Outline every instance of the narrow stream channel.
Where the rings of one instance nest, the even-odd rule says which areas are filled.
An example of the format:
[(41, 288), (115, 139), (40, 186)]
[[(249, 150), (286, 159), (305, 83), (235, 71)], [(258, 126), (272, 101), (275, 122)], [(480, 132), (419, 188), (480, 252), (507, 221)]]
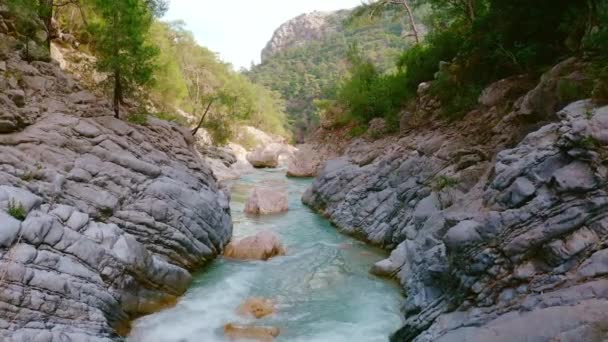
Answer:
[[(300, 200), (302, 194), (310, 184), (310, 180), (287, 179), (280, 170), (254, 171), (232, 185), (232, 209), (235, 239), (251, 235), (263, 229), (274, 231), (280, 236), (287, 249), (287, 256), (274, 258), (267, 262), (242, 262), (218, 259), (196, 276), (190, 289), (175, 307), (135, 321), (129, 342), (202, 342), (229, 341), (223, 335), (223, 326), (228, 323), (249, 324), (280, 327), (282, 333), (275, 341), (362, 342), (387, 341), (389, 334), (399, 328), (401, 321), (399, 308), (402, 298), (398, 285), (370, 275), (368, 271), (373, 263), (387, 257), (384, 252), (367, 246), (363, 243), (340, 234), (324, 219), (303, 205)], [(264, 217), (250, 217), (243, 213), (245, 202), (252, 188), (257, 185), (288, 189), (290, 210), (286, 214)], [(269, 298), (277, 303), (277, 313), (259, 320), (237, 316), (236, 309), (241, 303), (252, 296)]]

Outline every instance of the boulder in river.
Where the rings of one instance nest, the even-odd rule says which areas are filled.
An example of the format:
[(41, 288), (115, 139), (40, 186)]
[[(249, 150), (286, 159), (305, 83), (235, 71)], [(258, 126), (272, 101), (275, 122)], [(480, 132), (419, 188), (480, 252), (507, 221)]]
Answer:
[(272, 189), (260, 188), (254, 188), (245, 206), (245, 212), (249, 214), (260, 215), (266, 215), (280, 213), (288, 211), (288, 198), (286, 193)]
[(285, 255), (286, 251), (281, 241), (275, 233), (268, 231), (263, 231), (253, 236), (247, 237), (235, 242), (234, 241), (227, 245), (224, 252), (224, 256), (228, 258), (240, 260), (267, 260), (273, 257)]
[(258, 319), (265, 317), (274, 313), (275, 311), (275, 306), (272, 300), (265, 298), (256, 297), (246, 300), (238, 309), (238, 314), (245, 316), (252, 316)]
[(247, 326), (230, 323), (224, 326), (224, 332), (226, 336), (232, 340), (241, 340), (243, 339), (256, 341), (261, 342), (272, 342), (280, 333), (280, 329), (276, 327), (258, 326)]
[(276, 168), (279, 166), (281, 158), (279, 158), (285, 156), (292, 157), (295, 149), (294, 147), (281, 143), (273, 143), (260, 147), (259, 147), (247, 155), (247, 159), (254, 167), (259, 168)]

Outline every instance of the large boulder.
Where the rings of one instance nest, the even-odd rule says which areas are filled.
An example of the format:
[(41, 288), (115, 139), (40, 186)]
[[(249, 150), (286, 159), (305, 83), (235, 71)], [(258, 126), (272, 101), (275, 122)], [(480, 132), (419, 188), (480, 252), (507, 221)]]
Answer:
[(8, 82), (11, 90), (20, 84), (26, 94), (22, 109), (15, 106), (0, 86), (0, 110), (0, 309), (0, 340), (8, 342), (37, 341), (75, 341), (102, 342), (119, 341), (128, 330), (132, 319), (158, 310), (172, 303), (189, 288), (192, 273), (222, 253), (232, 234), (232, 226), (228, 198), (220, 189), (210, 170), (190, 142), (192, 137), (180, 127), (160, 120), (151, 120), (144, 126), (131, 124), (115, 119), (106, 101), (81, 93), (78, 85), (55, 64), (40, 62), (26, 63), (12, 54), (5, 65), (9, 75), (21, 75), (22, 82)]
[(243, 260), (264, 260), (264, 261), (277, 256), (282, 256), (286, 254), (286, 251), (282, 243), (277, 235), (269, 231), (263, 231), (253, 236), (247, 237), (237, 241), (234, 241), (227, 245), (224, 251), (224, 256), (230, 259)]
[(245, 210), (246, 213), (256, 215), (265, 215), (281, 213), (288, 211), (288, 198), (286, 193), (277, 189), (274, 189), (255, 187), (252, 192), (246, 203)]
[(290, 177), (301, 177), (299, 178), (314, 177), (317, 173), (317, 169), (321, 162), (320, 157), (313, 147), (309, 145), (303, 145), (298, 147), (298, 150), (294, 154), (293, 158), (289, 159), (288, 165), (287, 176)]
[(247, 159), (255, 168), (276, 168), (290, 159), (293, 155), (295, 148), (289, 145), (281, 143), (272, 143), (270, 144), (259, 147), (247, 155)]
[(278, 167), (279, 163), (279, 154), (277, 150), (265, 148), (259, 148), (247, 154), (247, 159), (251, 165), (257, 168), (274, 168)]

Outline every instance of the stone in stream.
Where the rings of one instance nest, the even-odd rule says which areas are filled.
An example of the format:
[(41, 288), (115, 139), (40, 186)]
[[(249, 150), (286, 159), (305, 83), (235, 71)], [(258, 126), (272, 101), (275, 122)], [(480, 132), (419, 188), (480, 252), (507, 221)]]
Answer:
[(276, 234), (269, 231), (263, 231), (253, 236), (247, 237), (235, 242), (234, 241), (227, 245), (224, 251), (224, 256), (228, 258), (240, 260), (267, 260), (273, 257), (285, 255), (286, 251), (282, 243)]
[(252, 316), (258, 319), (265, 317), (274, 313), (275, 311), (275, 306), (272, 300), (264, 298), (255, 297), (247, 300), (239, 306), (237, 313), (243, 316)]
[(277, 168), (279, 165), (279, 157), (284, 154), (291, 155), (293, 152), (293, 148), (281, 143), (272, 143), (265, 146), (257, 148), (257, 149), (247, 154), (247, 160), (256, 168)]
[(258, 326), (247, 326), (230, 323), (224, 326), (224, 332), (227, 337), (232, 340), (240, 340), (244, 339), (248, 340), (252, 340), (260, 342), (272, 342), (280, 333), (280, 329), (276, 327)]
[(265, 215), (286, 212), (288, 209), (288, 198), (286, 193), (271, 189), (263, 188), (255, 188), (247, 201), (245, 208), (245, 212), (249, 214), (260, 215)]

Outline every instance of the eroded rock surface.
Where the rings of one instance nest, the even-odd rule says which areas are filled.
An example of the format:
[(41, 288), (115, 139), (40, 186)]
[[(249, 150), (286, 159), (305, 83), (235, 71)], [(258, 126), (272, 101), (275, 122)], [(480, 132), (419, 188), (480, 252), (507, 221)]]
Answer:
[[(354, 142), (343, 157), (327, 162), (303, 201), (320, 211), (344, 231), (394, 251), (391, 257), (375, 265), (372, 271), (377, 274), (397, 277), (408, 295), (403, 307), (406, 325), (392, 336), (392, 341), (602, 341), (608, 338), (608, 278), (606, 239), (608, 235), (608, 171), (606, 167), (608, 107), (596, 108), (590, 101), (579, 101), (550, 116), (546, 106), (520, 113), (522, 102), (537, 98), (541, 87), (546, 98), (551, 80), (544, 76), (539, 86), (516, 102), (511, 115), (500, 114), (505, 101), (494, 97), (509, 96), (504, 83), (498, 88), (502, 94), (485, 92), (482, 101), (485, 106), (498, 105), (470, 114), (471, 119), (458, 123), (409, 130), (400, 138), (391, 138), (372, 143)], [(529, 126), (511, 126), (505, 121), (537, 111), (535, 117), (558, 119)], [(532, 130), (525, 138), (519, 138), (516, 133)]]
[(288, 199), (287, 194), (285, 191), (278, 189), (272, 189), (261, 187), (255, 187), (252, 192), (246, 203), (245, 210), (246, 213), (256, 215), (265, 215), (276, 214), (288, 211)]
[(197, 269), (222, 252), (231, 235), (232, 228), (227, 196), (220, 191), (211, 172), (194, 149), (191, 135), (175, 125), (151, 118), (146, 126), (132, 125), (113, 118), (107, 103), (86, 92), (69, 76), (63, 73), (56, 64), (39, 62), (28, 64), (12, 55), (5, 63), (7, 71), (0, 76), (0, 153), (0, 340), (10, 342), (33, 341), (118, 341), (128, 330), (131, 319), (171, 304), (185, 291), (191, 280), (190, 271)]
[(231, 259), (242, 260), (267, 260), (273, 257), (285, 255), (286, 253), (285, 249), (279, 238), (275, 233), (268, 231), (262, 231), (253, 236), (247, 237), (237, 241), (230, 242), (226, 247), (224, 252), (224, 256)]
[(293, 147), (282, 143), (273, 143), (256, 148), (254, 151), (247, 154), (247, 160), (256, 168), (277, 168), (283, 160), (285, 164), (292, 157), (295, 150)]

